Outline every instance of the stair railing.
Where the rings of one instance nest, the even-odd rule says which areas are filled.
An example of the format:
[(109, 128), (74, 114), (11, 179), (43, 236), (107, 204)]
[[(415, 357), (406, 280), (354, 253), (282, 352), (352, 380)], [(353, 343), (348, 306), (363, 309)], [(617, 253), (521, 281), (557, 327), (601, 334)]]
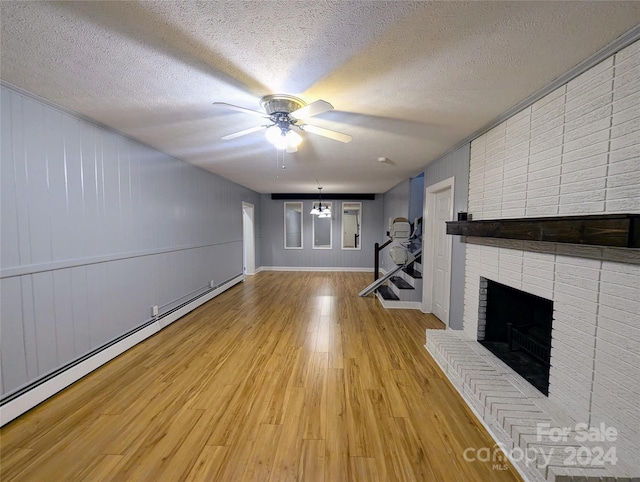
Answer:
[[(393, 242), (393, 238), (389, 238), (386, 242), (381, 245), (378, 243), (374, 243), (374, 281), (378, 280), (379, 276), (379, 255), (380, 251)], [(411, 229), (413, 233), (416, 228), (422, 221), (422, 217), (419, 217), (415, 223), (411, 223)], [(389, 235), (389, 232), (386, 233)]]
[(374, 248), (374, 281), (378, 280), (379, 276), (379, 252), (394, 241), (391, 238), (381, 245), (379, 243), (375, 243)]

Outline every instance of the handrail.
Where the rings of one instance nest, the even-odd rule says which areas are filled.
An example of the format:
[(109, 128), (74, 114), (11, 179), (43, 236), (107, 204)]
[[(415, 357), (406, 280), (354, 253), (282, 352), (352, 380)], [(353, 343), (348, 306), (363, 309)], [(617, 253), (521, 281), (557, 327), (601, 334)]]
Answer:
[(382, 278), (376, 280), (360, 292), (359, 296), (363, 297), (369, 294), (374, 291), (393, 275), (409, 265), (414, 262), (416, 257), (421, 255), (423, 249), (419, 248), (419, 249), (412, 253), (410, 253), (412, 258), (403, 264), (397, 265), (391, 270), (385, 274)]
[(374, 282), (369, 285), (358, 294), (361, 297), (367, 296), (369, 294), (374, 291), (390, 278), (394, 275), (399, 271), (405, 267), (402, 265), (397, 265), (390, 271), (385, 274), (382, 278), (374, 280)]
[(379, 252), (388, 245), (394, 241), (391, 238), (381, 245), (380, 247), (379, 243), (375, 243), (374, 248), (374, 281), (376, 281), (379, 277)]

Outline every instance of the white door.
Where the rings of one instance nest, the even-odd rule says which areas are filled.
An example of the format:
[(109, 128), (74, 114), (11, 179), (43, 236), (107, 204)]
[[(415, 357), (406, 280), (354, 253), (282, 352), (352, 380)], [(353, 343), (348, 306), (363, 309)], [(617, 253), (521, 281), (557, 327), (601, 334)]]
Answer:
[(246, 275), (250, 275), (255, 274), (255, 251), (254, 228), (254, 205), (249, 203), (243, 202), (242, 204), (243, 220), (243, 273)]
[(434, 314), (448, 327), (449, 323), (452, 237), (446, 234), (446, 222), (453, 219), (454, 179), (453, 177), (427, 187), (425, 193), (423, 249), (423, 302), (422, 311)]
[(451, 220), (450, 214), (451, 210), (451, 189), (435, 193), (435, 213), (433, 238), (434, 258), (433, 268), (432, 303), (432, 313), (445, 323), (448, 321), (450, 267), (451, 263), (449, 246), (450, 238), (446, 233), (446, 226), (445, 222)]

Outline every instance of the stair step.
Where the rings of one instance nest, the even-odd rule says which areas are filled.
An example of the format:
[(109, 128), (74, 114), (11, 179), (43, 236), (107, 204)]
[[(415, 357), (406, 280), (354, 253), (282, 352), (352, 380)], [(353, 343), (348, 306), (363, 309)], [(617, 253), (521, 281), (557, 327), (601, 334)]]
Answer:
[(418, 271), (411, 267), (405, 267), (407, 268), (403, 268), (403, 271), (410, 276), (415, 279), (421, 279), (422, 277), (422, 273)]
[(389, 286), (384, 285), (378, 288), (377, 287), (377, 292), (381, 295), (383, 299), (388, 300), (394, 300), (398, 301), (399, 297), (395, 294)]
[(408, 289), (412, 290), (415, 288), (409, 284), (406, 280), (399, 276), (391, 276), (390, 281), (400, 289)]

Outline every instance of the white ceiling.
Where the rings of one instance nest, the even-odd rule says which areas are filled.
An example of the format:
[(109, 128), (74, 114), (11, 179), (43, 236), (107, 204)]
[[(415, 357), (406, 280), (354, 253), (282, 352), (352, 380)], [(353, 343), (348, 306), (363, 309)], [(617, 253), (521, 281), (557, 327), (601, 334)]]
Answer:
[[(259, 192), (315, 192), (318, 180), (328, 192), (384, 192), (405, 178), (416, 174), (440, 155), (640, 22), (640, 2), (479, 1), (475, 2), (343, 1), (176, 1), (14, 2), (1, 0), (1, 76), (4, 81), (113, 128), (173, 156), (216, 173)], [(261, 96), (274, 93), (294, 94), (308, 102), (323, 98), (336, 108), (307, 122), (354, 136), (351, 143), (345, 144), (307, 133), (297, 153), (285, 155), (286, 170), (278, 169), (276, 151), (259, 132), (229, 141), (219, 140), (224, 135), (260, 124), (259, 118), (211, 104), (218, 100), (258, 110)], [(380, 156), (391, 159), (379, 164)]]

